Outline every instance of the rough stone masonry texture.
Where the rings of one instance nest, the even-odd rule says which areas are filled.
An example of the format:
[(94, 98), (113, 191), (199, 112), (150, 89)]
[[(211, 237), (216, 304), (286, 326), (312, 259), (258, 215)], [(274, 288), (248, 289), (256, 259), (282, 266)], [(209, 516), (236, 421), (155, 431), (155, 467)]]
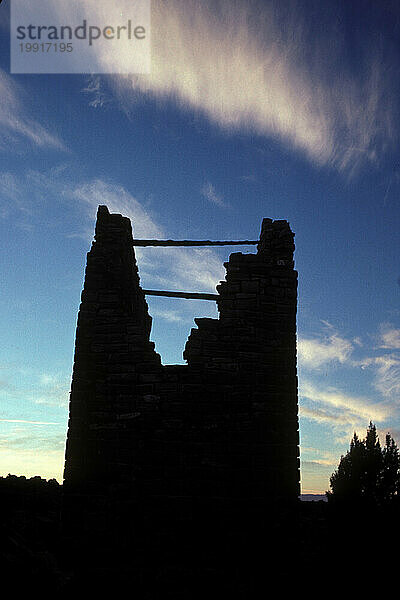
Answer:
[(180, 520), (193, 522), (206, 511), (219, 506), (224, 515), (242, 514), (244, 504), (248, 513), (262, 509), (267, 504), (296, 502), (299, 492), (298, 412), (296, 358), (297, 273), (293, 264), (294, 236), (287, 221), (264, 219), (256, 253), (232, 253), (226, 266), (226, 280), (217, 285), (219, 319), (197, 318), (189, 336), (184, 352), (185, 365), (162, 365), (150, 336), (152, 321), (138, 275), (130, 220), (118, 214), (110, 214), (106, 206), (99, 206), (94, 241), (87, 257), (85, 280), (78, 317), (65, 463), (63, 517), (66, 528), (79, 525), (80, 532), (93, 528), (126, 527), (127, 520), (156, 524), (158, 533)]

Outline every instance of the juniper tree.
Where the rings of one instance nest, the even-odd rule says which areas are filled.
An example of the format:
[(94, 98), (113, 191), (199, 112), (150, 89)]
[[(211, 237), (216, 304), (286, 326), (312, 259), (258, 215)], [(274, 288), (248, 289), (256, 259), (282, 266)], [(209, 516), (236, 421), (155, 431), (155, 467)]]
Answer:
[(380, 484), (382, 499), (385, 503), (391, 501), (398, 497), (400, 498), (400, 452), (394, 440), (389, 433), (386, 436), (386, 442), (382, 452), (382, 459), (383, 463), (382, 467)]
[(363, 496), (375, 503), (379, 502), (381, 493), (381, 475), (383, 467), (383, 458), (380, 444), (375, 425), (371, 422), (370, 422), (364, 443), (365, 447), (365, 458), (363, 467), (364, 469)]
[(360, 440), (355, 432), (350, 443), (350, 447), (346, 454), (341, 457), (338, 467), (330, 477), (330, 483), (331, 491), (326, 493), (330, 500), (353, 502), (363, 501), (377, 505), (385, 504), (400, 497), (400, 452), (389, 432), (386, 436), (386, 442), (383, 450), (380, 444), (375, 425), (370, 421), (365, 440)]
[(354, 431), (353, 437), (350, 443), (350, 448), (344, 456), (342, 454), (338, 467), (331, 476), (330, 480), (330, 484), (332, 491), (327, 493), (329, 497), (333, 496), (338, 499), (346, 498), (349, 500), (359, 500), (363, 492), (363, 479), (365, 459), (365, 446)]

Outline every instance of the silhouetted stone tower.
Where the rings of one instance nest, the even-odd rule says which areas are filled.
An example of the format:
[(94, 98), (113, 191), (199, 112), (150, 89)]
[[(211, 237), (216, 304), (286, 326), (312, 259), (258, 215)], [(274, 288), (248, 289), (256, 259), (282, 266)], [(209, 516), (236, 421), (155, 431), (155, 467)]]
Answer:
[(65, 466), (63, 519), (65, 528), (90, 534), (95, 530), (129, 531), (140, 553), (147, 544), (152, 549), (163, 546), (163, 539), (179, 539), (182, 547), (189, 547), (201, 529), (216, 536), (225, 522), (228, 531), (248, 531), (249, 519), (267, 518), (267, 507), (295, 504), (299, 493), (298, 406), (297, 400), (296, 343), (297, 274), (293, 264), (294, 237), (287, 222), (264, 219), (256, 254), (233, 253), (226, 264), (226, 279), (217, 286), (219, 319), (198, 318), (183, 352), (188, 365), (162, 365), (150, 339), (151, 319), (139, 280), (129, 219), (109, 212), (105, 205), (98, 208), (95, 240), (88, 255), (84, 288), (78, 318)]

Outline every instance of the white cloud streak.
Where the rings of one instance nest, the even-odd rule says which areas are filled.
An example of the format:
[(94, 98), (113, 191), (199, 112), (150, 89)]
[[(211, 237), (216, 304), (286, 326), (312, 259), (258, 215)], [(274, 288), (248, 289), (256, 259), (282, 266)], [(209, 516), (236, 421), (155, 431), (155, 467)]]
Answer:
[(20, 424), (37, 425), (60, 425), (60, 423), (52, 422), (32, 421), (20, 419), (0, 419), (0, 422), (5, 423), (16, 423)]
[(364, 368), (372, 368), (374, 375), (374, 386), (376, 390), (384, 396), (393, 399), (400, 406), (400, 355), (393, 353), (383, 355), (364, 359), (359, 364)]
[[(298, 2), (281, 3), (269, 1), (263, 3), (226, 0), (152, 0), (152, 67), (150, 75), (124, 76), (114, 79), (115, 91), (126, 104), (133, 104), (138, 94), (147, 94), (158, 99), (172, 101), (184, 109), (199, 112), (226, 131), (253, 132), (275, 139), (295, 150), (302, 152), (315, 164), (333, 166), (342, 171), (353, 171), (360, 163), (378, 161), (380, 153), (397, 137), (394, 114), (397, 105), (390, 74), (382, 59), (371, 46), (362, 52), (359, 71), (350, 70), (343, 60), (343, 44), (335, 29), (316, 32), (309, 27), (305, 5)], [(110, 54), (105, 47), (99, 55), (99, 62), (109, 69), (134, 64), (134, 56), (129, 46), (121, 46), (121, 52)], [(91, 14), (103, 19), (110, 2), (85, 0)], [(118, 9), (129, 15), (130, 0), (119, 0)], [(73, 9), (73, 2), (59, 9), (64, 15)]]
[(112, 102), (110, 95), (105, 91), (103, 81), (101, 77), (97, 75), (98, 76), (90, 76), (87, 83), (86, 87), (82, 89), (82, 93), (86, 94), (90, 99), (89, 105), (93, 108), (103, 108)]
[[(358, 352), (368, 352), (360, 340), (352, 342), (339, 334), (330, 323), (323, 323), (328, 329), (328, 334), (319, 338), (300, 338), (298, 342), (298, 351), (299, 365), (305, 372), (299, 377), (300, 415), (315, 422), (332, 427), (334, 431), (344, 432), (348, 436), (352, 431), (364, 429), (370, 420), (379, 424), (397, 417), (400, 405), (400, 357), (395, 351), (398, 345), (398, 331), (389, 324), (384, 324), (378, 337), (379, 343), (378, 347), (370, 348), (369, 355), (359, 359), (353, 357), (356, 343)], [(365, 371), (365, 381), (369, 383), (372, 394), (378, 392), (378, 399), (372, 400), (364, 395), (355, 395), (343, 392), (335, 385), (330, 385), (319, 377), (323, 368), (324, 375), (331, 373), (333, 367), (338, 368), (342, 366), (357, 371), (360, 378), (360, 369)], [(388, 348), (392, 352), (385, 352)]]
[(20, 199), (21, 195), (21, 189), (17, 178), (10, 173), (0, 173), (0, 196), (5, 197), (15, 202)]
[(307, 368), (313, 368), (317, 369), (327, 364), (337, 363), (344, 364), (348, 363), (353, 349), (352, 343), (335, 332), (333, 332), (323, 340), (316, 338), (308, 338), (300, 337), (298, 341), (298, 354), (299, 364)]
[(21, 89), (10, 76), (0, 69), (0, 131), (2, 138), (0, 145), (0, 149), (9, 149), (9, 144), (18, 145), (23, 141), (27, 141), (37, 147), (44, 148), (50, 148), (58, 150), (65, 150), (65, 146), (59, 138), (45, 127), (29, 116), (21, 100), (23, 93)]
[(165, 310), (156, 308), (152, 308), (151, 313), (152, 317), (155, 317), (163, 319), (171, 323), (180, 323), (185, 322), (184, 317), (179, 312), (172, 310)]
[[(340, 335), (329, 323), (324, 323), (330, 331), (329, 335), (325, 335), (322, 339), (316, 337), (312, 338), (300, 337), (298, 341), (298, 354), (299, 366), (310, 372), (319, 372), (322, 367), (326, 369), (340, 365), (358, 369), (371, 370), (373, 375), (373, 388), (386, 398), (390, 399), (395, 403), (400, 404), (400, 357), (397, 351), (400, 347), (400, 330), (387, 323), (381, 326), (377, 347), (370, 349), (370, 355), (359, 359), (354, 359), (352, 355), (356, 345), (360, 348), (364, 348), (359, 338), (351, 341)], [(376, 356), (371, 356), (373, 349)], [(392, 352), (381, 352), (389, 349)], [(379, 351), (378, 356), (375, 351)]]
[(300, 402), (300, 417), (310, 420), (320, 425), (328, 426), (332, 431), (333, 439), (338, 443), (347, 443), (354, 431), (364, 432), (370, 420), (377, 424), (383, 423), (389, 418), (393, 417), (394, 409), (389, 403), (381, 402), (376, 402), (364, 396), (357, 396), (346, 393), (332, 386), (328, 386), (303, 378), (300, 382), (299, 394)]
[[(300, 394), (312, 401), (324, 407), (324, 414), (326, 415), (333, 411), (334, 415), (334, 419), (344, 422), (355, 419), (371, 420), (381, 422), (385, 420), (390, 414), (390, 410), (386, 404), (374, 402), (365, 397), (359, 397), (344, 393), (333, 387), (327, 387), (319, 386), (309, 380), (303, 380), (300, 389)], [(336, 413), (338, 408), (341, 412), (341, 414)]]
[[(398, 106), (393, 82), (394, 78), (377, 45), (359, 48), (358, 70), (346, 63), (344, 43), (333, 23), (320, 30), (312, 28), (305, 4), (294, 0), (283, 3), (273, 0), (262, 2), (237, 0), (152, 0), (151, 37), (152, 66), (150, 75), (134, 75), (135, 56), (130, 44), (121, 43), (118, 52), (111, 52), (107, 44), (99, 45), (99, 68), (106, 67), (108, 72), (117, 72), (132, 65), (132, 75), (110, 77), (109, 82), (121, 102), (128, 110), (141, 95), (175, 103), (184, 110), (200, 113), (225, 131), (262, 135), (276, 140), (293, 150), (301, 152), (316, 165), (330, 165), (341, 171), (352, 173), (362, 164), (377, 162), (388, 147), (396, 142), (398, 135), (396, 113)], [(21, 137), (40, 147), (62, 148), (62, 142), (36, 121), (24, 116), (22, 109), (16, 110), (18, 93), (14, 82), (4, 72), (0, 72), (0, 93), (2, 100), (0, 111), (0, 126), (12, 136)], [(132, 0), (119, 0), (117, 7), (107, 0), (74, 0), (56, 5), (48, 0), (41, 1), (65, 23), (73, 15), (78, 5), (85, 10), (91, 22), (121, 21), (122, 15), (131, 15)], [(102, 107), (109, 101), (99, 77), (93, 77), (84, 91), (91, 96), (90, 106)]]
[(389, 324), (384, 324), (381, 329), (380, 343), (380, 347), (385, 349), (400, 350), (400, 330), (393, 327)]
[(203, 187), (201, 191), (202, 195), (210, 202), (221, 208), (228, 208), (229, 206), (216, 191), (214, 186), (208, 181)]
[[(179, 248), (151, 248), (143, 249), (137, 248), (135, 252), (138, 259), (143, 288), (149, 284), (166, 286), (170, 289), (189, 291), (215, 292), (215, 287), (221, 279), (225, 278), (225, 271), (217, 254), (208, 248), (193, 249)], [(130, 218), (132, 223), (135, 238), (166, 239), (170, 237), (157, 222), (155, 217), (123, 187), (99, 179), (78, 186), (71, 192), (65, 192), (86, 206), (88, 215), (92, 220), (99, 204), (106, 204), (111, 212), (119, 213)]]
[(64, 462), (65, 446), (65, 432), (55, 433), (49, 435), (49, 431), (40, 427), (28, 427), (37, 424), (30, 422), (16, 422), (14, 432), (7, 431), (6, 435), (0, 435), (0, 474), (5, 476), (10, 472), (15, 475), (22, 475), (29, 477), (40, 475), (48, 479), (55, 478), (61, 483)]

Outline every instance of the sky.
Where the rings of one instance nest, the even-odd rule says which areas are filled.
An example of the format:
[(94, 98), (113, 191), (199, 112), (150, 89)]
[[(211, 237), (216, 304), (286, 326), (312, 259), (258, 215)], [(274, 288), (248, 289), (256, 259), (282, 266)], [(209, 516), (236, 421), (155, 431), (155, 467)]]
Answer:
[[(76, 323), (87, 253), (91, 247), (98, 204), (131, 218), (135, 237), (185, 239), (258, 239), (262, 218), (286, 219), (295, 233), (295, 263), (299, 276), (297, 328), (301, 478), (302, 493), (323, 493), (329, 489), (329, 478), (348, 448), (354, 431), (364, 438), (370, 419), (375, 423), (382, 443), (388, 430), (400, 446), (400, 395), (399, 132), (400, 2), (354, 1), (152, 0), (150, 74), (129, 73), (129, 46), (112, 56), (99, 49), (99, 64), (111, 64), (117, 74), (10, 74), (9, 0), (0, 4), (0, 335), (0, 476), (11, 474), (62, 479)], [(233, 249), (227, 248), (146, 248), (136, 250), (142, 287), (211, 293), (225, 274), (223, 264)], [(153, 324), (151, 336), (164, 364), (183, 363), (182, 353), (195, 316), (218, 316), (213, 302), (147, 297)], [(121, 14), (129, 8), (129, 0), (120, 0)], [(64, 16), (74, 9), (72, 1), (63, 6)], [(98, 10), (107, 9), (107, 2), (97, 0)], [(253, 247), (238, 247), (234, 251), (253, 252)]]

